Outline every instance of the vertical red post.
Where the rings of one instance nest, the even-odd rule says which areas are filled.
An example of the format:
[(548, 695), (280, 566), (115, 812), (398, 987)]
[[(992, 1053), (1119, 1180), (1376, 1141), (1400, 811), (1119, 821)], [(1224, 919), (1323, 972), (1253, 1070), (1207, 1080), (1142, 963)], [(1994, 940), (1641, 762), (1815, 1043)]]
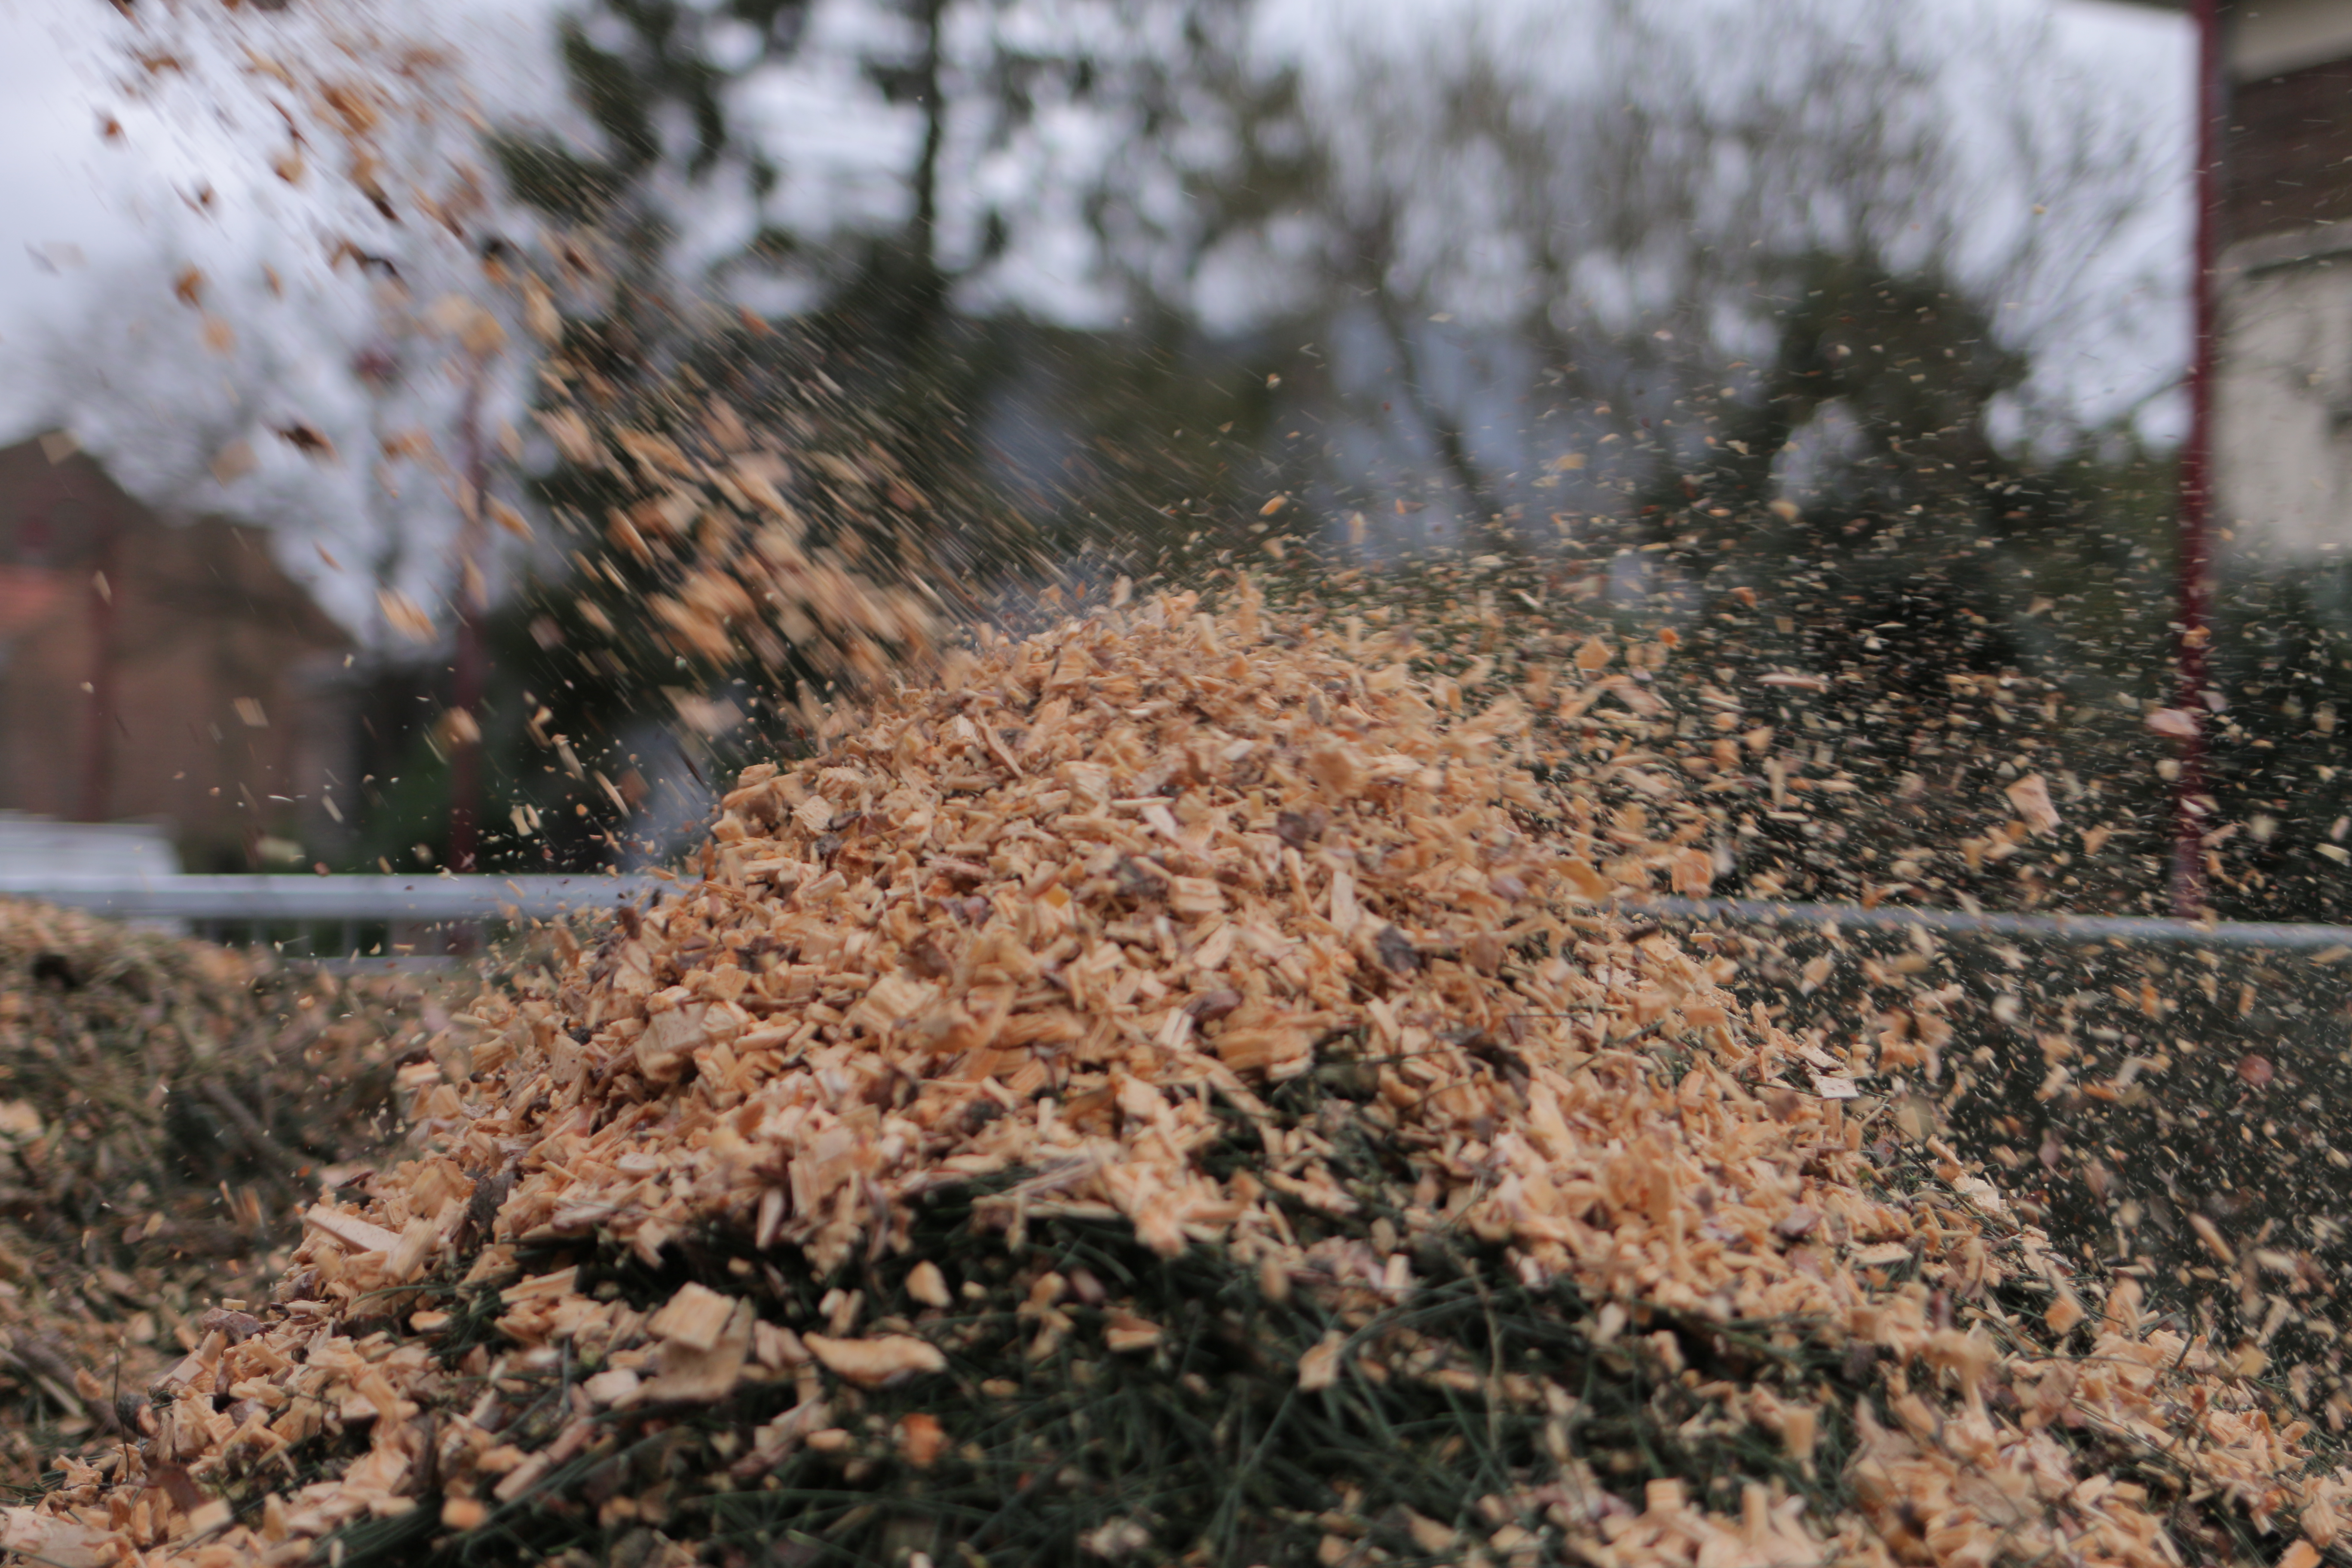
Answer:
[(2191, 417), (2179, 473), (2177, 708), (2199, 718), (2198, 727), (2180, 740), (2174, 792), (2170, 896), (2175, 915), (2195, 919), (2205, 906), (2201, 802), (2206, 795), (2204, 726), (2210, 631), (2211, 537), (2214, 468), (2213, 405), (2219, 346), (2216, 278), (2222, 212), (2222, 132), (2227, 65), (2221, 0), (2191, 0), (2190, 12), (2197, 30), (2198, 87), (2196, 97), (2194, 262), (2192, 274), (2193, 343), (2188, 381)]

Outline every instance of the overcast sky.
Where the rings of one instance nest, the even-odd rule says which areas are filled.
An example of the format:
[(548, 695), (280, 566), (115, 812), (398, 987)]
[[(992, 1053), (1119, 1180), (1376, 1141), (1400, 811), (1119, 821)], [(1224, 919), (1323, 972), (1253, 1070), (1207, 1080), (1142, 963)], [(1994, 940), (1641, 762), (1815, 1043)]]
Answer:
[[(92, 281), (113, 266), (168, 251), (252, 253), (270, 219), (250, 201), (228, 203), (228, 217), (199, 217), (179, 197), (205, 179), (230, 181), (252, 160), (224, 154), (209, 126), (176, 123), (129, 109), (110, 87), (107, 47), (121, 25), (100, 0), (0, 0), (0, 440), (20, 436), (39, 407), (42, 389), (25, 355), (45, 328), (87, 316)], [(2013, 0), (2023, 7), (2054, 3), (2063, 37), (2119, 104), (2137, 106), (2154, 125), (2181, 122), (2188, 105), (2190, 38), (2180, 17), (2109, 0)], [(2085, 347), (2066, 379), (2088, 401), (2125, 396), (2161, 377), (2186, 342), (2174, 301), (2186, 249), (2186, 183), (2180, 200), (2168, 203), (2140, 243), (2166, 267), (2174, 300), (2152, 298), (2148, 330), (2128, 344)], [(551, 72), (520, 72), (494, 62), (517, 59), (542, 37), (552, 0), (442, 0), (446, 8), (462, 16), (468, 56), (488, 62), (485, 86), (503, 107), (527, 103), (547, 90)], [(1306, 40), (1346, 17), (1352, 26), (1376, 0), (1287, 0), (1291, 35)], [(127, 134), (111, 145), (97, 134), (101, 110), (120, 114)], [(2160, 408), (2152, 421), (2160, 431), (2169, 421)]]
[[(85, 317), (93, 308), (92, 283), (125, 264), (158, 256), (266, 256), (291, 239), (275, 193), (238, 184), (257, 172), (250, 142), (233, 150), (218, 128), (184, 112), (190, 100), (184, 94), (172, 118), (129, 103), (113, 84), (125, 27), (102, 0), (0, 0), (0, 441), (21, 435), (41, 399), (24, 357), (45, 330)], [(529, 107), (550, 92), (550, 71), (521, 71), (506, 63), (543, 47), (553, 0), (438, 0), (437, 8), (462, 16), (463, 26), (451, 30), (481, 66), (479, 84), (503, 106)], [(226, 196), (210, 215), (200, 215), (182, 198), (209, 181)], [(125, 134), (110, 143), (99, 132), (108, 115), (120, 121)]]

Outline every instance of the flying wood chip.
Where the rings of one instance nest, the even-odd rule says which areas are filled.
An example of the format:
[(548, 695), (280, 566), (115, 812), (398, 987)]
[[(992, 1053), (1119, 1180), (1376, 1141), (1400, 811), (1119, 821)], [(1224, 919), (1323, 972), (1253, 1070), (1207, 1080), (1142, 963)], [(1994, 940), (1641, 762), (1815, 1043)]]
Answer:
[(227, 485), (253, 470), (257, 464), (257, 459), (250, 444), (240, 438), (226, 443), (215, 454), (210, 465), (210, 470), (216, 484)]
[(387, 625), (412, 641), (422, 644), (431, 642), (436, 635), (432, 619), (415, 601), (398, 590), (387, 588), (378, 591), (378, 606)]
[(2006, 786), (2004, 795), (2031, 830), (2037, 835), (2053, 832), (2062, 825), (2062, 819), (2051, 797), (2046, 782), (2039, 773), (2018, 778)]
[(274, 433), (306, 455), (331, 461), (336, 458), (336, 448), (331, 439), (314, 426), (303, 422), (296, 422), (286, 426), (273, 426)]

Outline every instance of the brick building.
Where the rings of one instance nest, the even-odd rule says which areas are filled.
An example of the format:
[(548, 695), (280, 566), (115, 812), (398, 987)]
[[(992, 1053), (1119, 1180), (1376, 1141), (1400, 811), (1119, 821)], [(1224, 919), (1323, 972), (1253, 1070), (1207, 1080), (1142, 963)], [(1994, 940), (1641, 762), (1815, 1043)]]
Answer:
[[(2219, 230), (2214, 281), (2219, 340), (2212, 405), (2216, 525), (2231, 531), (2236, 549), (2285, 563), (2342, 558), (2352, 546), (2352, 0), (2217, 0), (2221, 35)], [(2179, 0), (2165, 0), (2166, 9), (2192, 10)]]
[(214, 517), (168, 521), (128, 496), (68, 439), (52, 435), (0, 450), (0, 809), (84, 821), (153, 818), (166, 824), (189, 869), (247, 869), (259, 863), (268, 840), (314, 844), (333, 833), (320, 797), (331, 775), (348, 779), (349, 708), (339, 683), (351, 639), (275, 562), (266, 532)]

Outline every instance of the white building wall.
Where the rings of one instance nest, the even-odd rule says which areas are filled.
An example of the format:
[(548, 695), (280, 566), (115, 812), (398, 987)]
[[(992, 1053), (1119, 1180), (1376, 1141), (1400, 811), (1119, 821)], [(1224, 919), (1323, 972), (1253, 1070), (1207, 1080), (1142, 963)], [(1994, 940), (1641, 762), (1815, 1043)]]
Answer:
[(2230, 550), (2292, 564), (2352, 551), (2352, 224), (2338, 224), (2298, 235), (2270, 237), (2234, 247), (2224, 258), (2220, 279), (2221, 348), (2214, 405), (2218, 521), (2234, 533)]
[(2252, 0), (2237, 6), (2232, 14), (2230, 55), (2231, 72), (2240, 80), (2250, 80), (2352, 55), (2352, 6), (2344, 0)]

